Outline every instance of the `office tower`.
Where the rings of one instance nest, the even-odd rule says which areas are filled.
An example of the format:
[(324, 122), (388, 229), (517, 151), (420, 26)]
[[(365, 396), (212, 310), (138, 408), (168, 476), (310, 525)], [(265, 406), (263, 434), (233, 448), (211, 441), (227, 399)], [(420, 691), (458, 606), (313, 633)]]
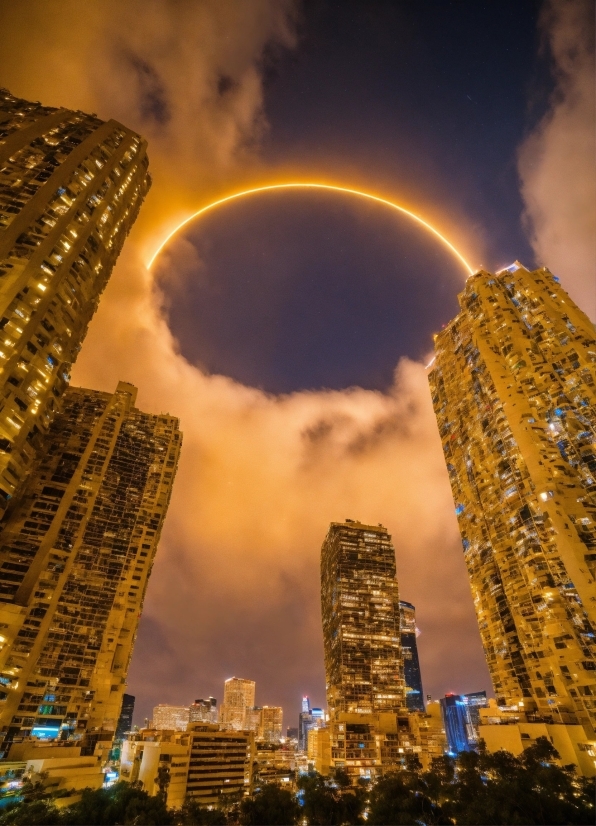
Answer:
[(468, 739), (471, 744), (477, 745), (479, 740), (479, 727), (481, 723), (480, 712), (480, 708), (488, 708), (488, 700), (486, 695), (486, 691), (480, 691), (462, 695), (467, 707), (469, 723), (468, 728)]
[(279, 707), (264, 706), (261, 711), (261, 717), (259, 729), (259, 739), (271, 743), (279, 742), (281, 740), (283, 728), (283, 709)]
[(406, 696), (406, 706), (409, 711), (425, 711), (423, 691), (417, 646), (417, 631), (414, 605), (400, 600), (400, 618), (401, 640)]
[(194, 724), (189, 726), (190, 742), (190, 754), (186, 794), (186, 798), (194, 800), (203, 805), (225, 805), (226, 797), (232, 802), (239, 797), (252, 793), (253, 775), (253, 766), (256, 760), (255, 741), (253, 732), (229, 731), (220, 731), (217, 726), (211, 726), (204, 724)]
[(254, 707), (246, 709), (245, 716), (244, 730), (253, 732), (257, 736), (260, 730), (262, 722), (262, 707)]
[(545, 267), (531, 272), (517, 263), (495, 275), (482, 271), (469, 278), (459, 298), (461, 312), (435, 339), (436, 360), (429, 375), (433, 401), (455, 503), (481, 636), (498, 703), (524, 711), (546, 723), (581, 724), (589, 740), (595, 738), (596, 712), (596, 448), (596, 335), (594, 327)]
[[(304, 698), (308, 701), (309, 711), (302, 711), (299, 715), (298, 738), (298, 746), (300, 750), (306, 752), (308, 739), (308, 731), (314, 728), (321, 728), (325, 726), (325, 714), (323, 709), (317, 708), (310, 709), (310, 703), (308, 698)], [(304, 699), (302, 708), (304, 708)]]
[(0, 514), (14, 496), (40, 448), (69, 380), (69, 373), (108, 278), (150, 184), (145, 141), (115, 121), (103, 122), (94, 116), (19, 100), (0, 88), (0, 331), (0, 389), (3, 401), (0, 416)]
[(220, 709), (220, 721), (225, 729), (236, 730), (241, 730), (245, 728), (246, 724), (246, 715), (247, 709), (254, 707), (255, 693), (255, 687), (256, 685), (254, 681), (233, 677), (225, 681), (224, 686), (224, 697), (222, 705)]
[(471, 751), (477, 746), (479, 739), (478, 728), (480, 724), (479, 708), (487, 708), (488, 704), (485, 690), (463, 695), (448, 694), (440, 700), (441, 711), (450, 752), (456, 754), (461, 751)]
[(401, 651), (399, 602), (394, 550), (389, 533), (383, 526), (369, 526), (349, 519), (342, 523), (332, 522), (321, 550), (321, 590), (327, 697), (330, 714), (351, 713), (398, 712), (405, 708), (405, 691)]
[(198, 699), (189, 707), (189, 719), (190, 723), (199, 722), (214, 724), (218, 722), (218, 712), (216, 699), (212, 697), (205, 699)]
[(136, 388), (121, 381), (114, 394), (69, 387), (63, 398), (63, 411), (56, 416), (45, 441), (44, 449), (3, 527), (0, 549), (0, 618), (4, 645), (0, 653), (0, 680), (2, 687), (0, 726), (4, 755), (9, 742), (28, 736), (76, 740), (92, 752), (95, 741), (112, 739), (121, 708), (128, 668), (149, 577), (170, 498), (182, 439), (175, 417), (143, 413), (135, 407)]
[(116, 741), (122, 741), (124, 738), (126, 733), (132, 731), (133, 725), (133, 720), (135, 701), (135, 696), (125, 693), (123, 694), (121, 710), (116, 729), (115, 738)]
[(444, 725), (450, 752), (457, 755), (459, 752), (472, 750), (468, 735), (468, 728), (469, 720), (467, 706), (461, 695), (448, 694), (440, 702)]
[(164, 704), (160, 704), (153, 709), (152, 724), (152, 729), (161, 730), (184, 731), (188, 728), (190, 714), (189, 707)]

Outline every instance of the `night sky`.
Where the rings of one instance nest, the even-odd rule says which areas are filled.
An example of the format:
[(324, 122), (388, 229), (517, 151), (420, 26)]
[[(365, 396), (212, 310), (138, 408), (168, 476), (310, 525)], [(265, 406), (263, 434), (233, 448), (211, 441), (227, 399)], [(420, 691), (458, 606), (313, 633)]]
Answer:
[[(263, 164), (340, 182), (358, 180), (411, 203), (428, 204), (430, 212), (453, 210), (473, 244), (473, 264), (499, 268), (517, 259), (533, 265), (534, 256), (522, 227), (516, 151), (524, 136), (542, 112), (549, 87), (545, 64), (538, 59), (537, 2), (329, 2), (306, 2), (300, 23), (298, 49), (266, 57), (265, 111), (269, 125), (262, 149)], [(183, 235), (197, 250), (199, 260), (175, 265), (176, 285), (166, 286), (171, 324), (183, 354), (194, 364), (275, 393), (322, 387), (338, 389), (354, 385), (385, 390), (390, 385), (397, 361), (403, 354), (419, 360), (432, 349), (432, 334), (456, 314), (462, 267), (426, 232), (383, 207), (336, 194), (286, 192), (254, 196), (216, 210), (192, 225)]]
[(528, 266), (546, 263), (587, 313), (596, 318), (596, 188), (593, 0), (415, 0), (103, 0), (98, 4), (71, 0), (0, 2), (0, 83), (15, 95), (116, 119), (146, 137), (153, 185), (111, 277), (73, 371), (73, 384), (113, 392), (119, 379), (137, 384), (140, 409), (179, 416), (185, 439), (172, 499), (146, 598), (126, 690), (138, 697), (134, 721), (141, 724), (158, 702), (186, 704), (211, 694), (221, 701), (226, 677), (254, 678), (257, 704), (283, 705), (285, 726), (296, 724), (303, 693), (325, 705), (318, 554), (330, 522), (350, 518), (387, 526), (395, 544), (400, 597), (416, 605), (423, 690), (437, 698), (446, 692), (491, 691), (425, 371), (432, 350), (432, 335), (454, 316), (466, 273), (453, 255), (414, 222), (377, 203), (331, 192), (289, 191), (252, 195), (218, 207), (186, 226), (148, 271), (146, 264), (168, 233), (197, 209), (242, 189), (291, 181), (316, 181), (360, 189), (409, 207), (439, 229), (474, 265), (497, 269), (518, 259)]

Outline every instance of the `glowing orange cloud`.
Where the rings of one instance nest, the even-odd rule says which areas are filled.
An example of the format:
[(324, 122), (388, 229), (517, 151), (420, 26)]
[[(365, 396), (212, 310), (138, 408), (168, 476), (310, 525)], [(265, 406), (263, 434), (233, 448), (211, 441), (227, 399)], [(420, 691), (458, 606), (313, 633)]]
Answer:
[(168, 234), (153, 254), (147, 264), (147, 268), (150, 269), (158, 256), (173, 237), (177, 235), (187, 224), (213, 208), (246, 196), (267, 191), (289, 189), (316, 189), (333, 191), (345, 194), (354, 195), (371, 200), (392, 208), (414, 220), (441, 241), (463, 265), (469, 274), (473, 274), (474, 270), (463, 256), (450, 241), (428, 222), (412, 211), (394, 202), (360, 190), (328, 184), (317, 183), (290, 182), (278, 184), (260, 186), (238, 192), (219, 199), (203, 207), (186, 218)]

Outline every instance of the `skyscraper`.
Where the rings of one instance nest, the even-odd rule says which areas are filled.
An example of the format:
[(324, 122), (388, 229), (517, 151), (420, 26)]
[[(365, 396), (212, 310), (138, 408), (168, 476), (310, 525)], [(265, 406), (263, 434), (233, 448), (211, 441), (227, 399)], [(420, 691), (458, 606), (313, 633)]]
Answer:
[(128, 668), (147, 585), (169, 501), (181, 444), (177, 420), (169, 415), (149, 415), (135, 408), (136, 388), (121, 381), (114, 394), (69, 387), (63, 398), (63, 411), (56, 416), (44, 443), (44, 449), (7, 519), (0, 537), (0, 620), (3, 624), (0, 657), (1, 706), (0, 719), (4, 754), (11, 741), (28, 736), (79, 740), (90, 751), (97, 740), (111, 740), (120, 712)]
[(0, 514), (31, 467), (67, 385), (70, 372), (103, 289), (150, 184), (145, 141), (115, 121), (103, 122), (94, 116), (20, 100), (0, 88), (0, 331), (0, 389), (3, 401), (0, 417)]
[(115, 735), (115, 741), (121, 741), (124, 739), (126, 733), (132, 731), (135, 700), (135, 696), (125, 693), (123, 693), (122, 704), (120, 714), (117, 725)]
[(530, 272), (517, 263), (495, 275), (483, 270), (469, 278), (459, 298), (461, 312), (435, 339), (436, 359), (429, 376), (435, 412), (443, 445), (481, 636), (498, 703), (547, 722), (582, 725), (588, 739), (595, 737), (596, 713), (596, 334), (593, 326), (546, 267)]
[(415, 608), (412, 604), (400, 600), (400, 620), (402, 653), (404, 668), (404, 674), (406, 690), (406, 706), (409, 711), (425, 711), (424, 699), (417, 645), (417, 634)]
[(349, 519), (342, 523), (332, 522), (321, 549), (321, 591), (327, 698), (331, 716), (341, 712), (356, 713), (398, 712), (405, 709), (405, 691), (401, 653), (399, 601), (394, 550), (389, 533), (383, 526), (370, 526)]
[(282, 736), (283, 726), (283, 710), (281, 707), (263, 706), (261, 714), (261, 720), (258, 734), (260, 739), (270, 743), (279, 742)]
[(247, 710), (254, 707), (256, 685), (254, 681), (233, 677), (224, 682), (224, 697), (220, 712), (220, 721), (225, 729), (232, 730), (244, 730), (247, 722)]
[(478, 728), (480, 723), (479, 708), (486, 708), (488, 704), (485, 691), (481, 691), (463, 695), (448, 694), (440, 700), (441, 712), (450, 751), (454, 754), (464, 751), (471, 751), (477, 746), (479, 737)]

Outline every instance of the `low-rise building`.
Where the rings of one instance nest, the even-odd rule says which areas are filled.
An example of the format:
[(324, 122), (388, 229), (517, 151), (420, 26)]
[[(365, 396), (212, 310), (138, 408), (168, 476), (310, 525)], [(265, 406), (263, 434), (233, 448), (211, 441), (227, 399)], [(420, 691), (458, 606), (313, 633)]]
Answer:
[(593, 777), (596, 773), (596, 741), (587, 739), (584, 726), (557, 723), (554, 719), (537, 719), (533, 714), (528, 714), (519, 705), (508, 707), (498, 706), (495, 700), (491, 699), (487, 708), (480, 708), (479, 738), (484, 741), (488, 751), (492, 753), (502, 749), (510, 752), (516, 756), (522, 754), (525, 749), (534, 744), (539, 737), (547, 737), (561, 757), (556, 761), (561, 765), (573, 765), (577, 767), (578, 773), (586, 777)]

